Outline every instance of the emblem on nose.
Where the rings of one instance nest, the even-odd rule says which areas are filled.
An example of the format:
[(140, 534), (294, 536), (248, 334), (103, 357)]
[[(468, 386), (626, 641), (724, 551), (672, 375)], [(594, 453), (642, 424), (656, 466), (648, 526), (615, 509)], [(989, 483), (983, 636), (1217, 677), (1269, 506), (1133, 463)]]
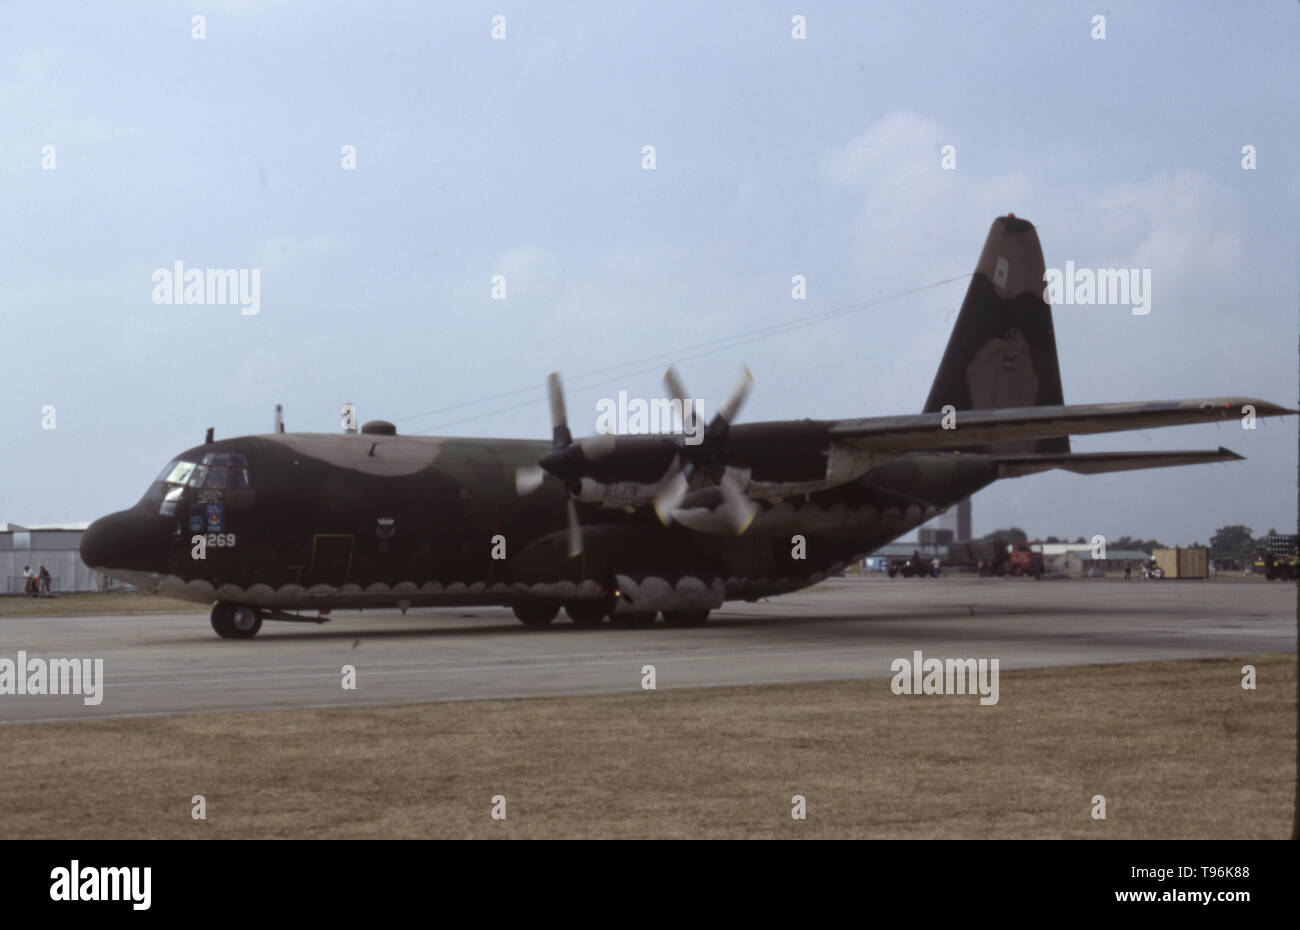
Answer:
[(376, 535), (380, 541), (379, 547), (379, 551), (386, 552), (390, 549), (390, 540), (396, 534), (394, 518), (388, 517), (380, 517), (377, 521)]

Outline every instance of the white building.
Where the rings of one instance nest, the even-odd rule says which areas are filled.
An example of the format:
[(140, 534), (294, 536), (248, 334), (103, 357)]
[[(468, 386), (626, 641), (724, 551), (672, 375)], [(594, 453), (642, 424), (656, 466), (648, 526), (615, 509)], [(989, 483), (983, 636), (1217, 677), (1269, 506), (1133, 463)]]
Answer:
[(120, 583), (90, 570), (81, 560), (79, 550), (81, 538), (89, 523), (69, 523), (37, 526), (10, 524), (0, 525), (0, 594), (22, 594), (24, 590), (23, 570), (26, 565), (36, 572), (43, 565), (50, 574), (52, 594), (99, 591), (125, 587)]

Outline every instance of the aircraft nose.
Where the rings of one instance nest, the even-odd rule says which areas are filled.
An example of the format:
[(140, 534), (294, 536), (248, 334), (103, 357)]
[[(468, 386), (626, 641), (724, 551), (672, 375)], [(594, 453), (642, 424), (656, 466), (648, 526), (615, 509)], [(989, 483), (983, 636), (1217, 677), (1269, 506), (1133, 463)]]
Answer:
[(125, 510), (108, 515), (92, 522), (83, 535), (80, 545), (80, 554), (83, 562), (92, 569), (131, 569), (157, 571), (166, 558), (168, 539), (167, 530), (156, 517), (136, 510)]

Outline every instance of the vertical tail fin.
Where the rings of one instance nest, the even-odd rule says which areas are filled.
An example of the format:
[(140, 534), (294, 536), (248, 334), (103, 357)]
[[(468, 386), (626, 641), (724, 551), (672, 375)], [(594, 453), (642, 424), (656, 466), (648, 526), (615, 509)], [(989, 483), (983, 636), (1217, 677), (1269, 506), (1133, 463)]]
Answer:
[[(1008, 215), (994, 220), (939, 367), (923, 412), (939, 412), (948, 404), (957, 411), (1064, 404), (1051, 311), (1043, 296), (1045, 264), (1036, 231), (1030, 222)], [(1069, 452), (1068, 436), (1001, 444), (989, 451), (1001, 453)]]

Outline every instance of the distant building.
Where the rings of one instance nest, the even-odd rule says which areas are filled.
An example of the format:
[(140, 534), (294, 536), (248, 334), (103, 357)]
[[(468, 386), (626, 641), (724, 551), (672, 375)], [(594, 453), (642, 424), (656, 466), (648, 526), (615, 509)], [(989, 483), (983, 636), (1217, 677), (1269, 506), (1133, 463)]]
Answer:
[(971, 498), (967, 497), (951, 507), (946, 511), (923, 525), (923, 530), (947, 530), (952, 534), (949, 538), (956, 541), (968, 541), (972, 539), (972, 509)]
[(55, 594), (123, 589), (128, 586), (91, 570), (83, 564), (79, 554), (80, 543), (88, 522), (37, 526), (6, 524), (0, 525), (0, 594), (22, 594), (24, 590), (23, 570), (25, 565), (37, 572), (42, 564), (51, 576), (51, 592)]
[(1045, 566), (1049, 572), (1058, 572), (1069, 577), (1097, 577), (1110, 573), (1122, 573), (1128, 565), (1131, 569), (1135, 578), (1140, 576), (1140, 566), (1151, 562), (1151, 554), (1141, 550), (1121, 550), (1107, 549), (1105, 559), (1093, 559), (1093, 547), (1081, 544), (1043, 544)]

